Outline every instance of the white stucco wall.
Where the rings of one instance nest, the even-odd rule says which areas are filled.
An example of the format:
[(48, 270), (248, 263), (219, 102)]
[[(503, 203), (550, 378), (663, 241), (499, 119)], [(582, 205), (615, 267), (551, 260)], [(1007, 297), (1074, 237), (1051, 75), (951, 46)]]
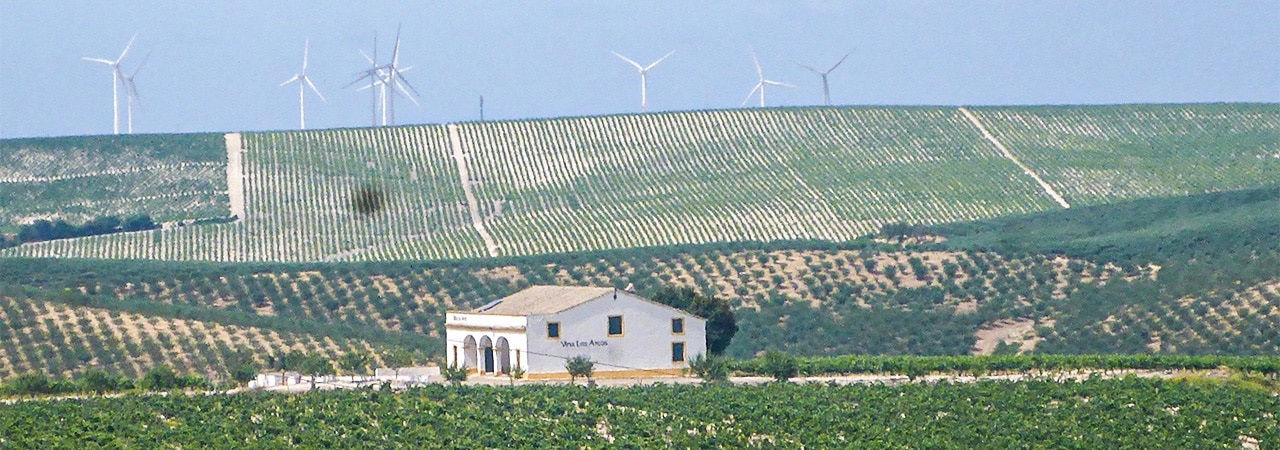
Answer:
[[(705, 353), (705, 321), (678, 310), (653, 303), (626, 292), (618, 292), (618, 299), (614, 300), (611, 294), (556, 314), (529, 316), (527, 325), (529, 354), (524, 368), (529, 374), (566, 372), (565, 359), (582, 354), (595, 361), (595, 372), (632, 371), (639, 369), (671, 370), (687, 368), (687, 361), (695, 355)], [(623, 315), (624, 331), (623, 336), (608, 336), (608, 316)], [(672, 358), (672, 342), (685, 342), (685, 362), (673, 363)], [(560, 322), (561, 335), (559, 339), (547, 339), (545, 326), (549, 322)], [(684, 335), (674, 335), (671, 331), (671, 318), (684, 317)]]
[[(498, 347), (501, 337), (506, 339), (510, 350), (508, 354), (509, 364), (505, 369), (517, 367), (528, 367), (526, 328), (526, 316), (504, 316), (451, 312), (446, 315), (446, 365), (481, 369), (484, 363), (484, 356), (481, 350), (483, 341), (487, 337), (492, 345)], [(476, 346), (472, 348), (465, 346), (468, 336), (475, 340)], [(495, 361), (495, 368), (500, 372), (504, 369), (499, 361)], [(494, 359), (501, 360), (502, 354), (496, 354)], [(471, 360), (466, 358), (471, 351)]]

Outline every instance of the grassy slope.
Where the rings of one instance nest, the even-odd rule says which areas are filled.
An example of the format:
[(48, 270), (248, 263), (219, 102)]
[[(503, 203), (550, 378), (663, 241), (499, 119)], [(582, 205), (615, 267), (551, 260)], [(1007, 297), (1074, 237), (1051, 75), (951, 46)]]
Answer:
[(226, 153), (222, 136), (218, 134), (99, 136), (0, 140), (0, 226), (22, 225), (35, 218), (54, 217), (77, 223), (102, 215), (123, 215), (146, 213), (161, 221), (222, 217), (229, 215), (225, 170)]
[(948, 237), (950, 248), (994, 250), (1039, 253), (1063, 253), (1078, 257), (1142, 261), (1181, 260), (1202, 251), (1219, 251), (1225, 249), (1244, 249), (1257, 245), (1273, 247), (1280, 235), (1280, 184), (1256, 189), (1136, 200), (1120, 204), (1075, 208), (1032, 215), (943, 225), (932, 228), (933, 232)]
[(1154, 107), (1138, 105), (1092, 106), (990, 107), (974, 108), (992, 133), (1063, 195), (1073, 206), (1107, 204), (1118, 199), (1192, 194), (1255, 187), (1280, 179), (1280, 104), (1191, 104)]
[(1273, 203), (1280, 195), (1280, 186), (1255, 190), (1142, 200), (992, 221), (939, 226), (935, 231), (951, 238), (946, 243), (904, 247), (867, 241), (836, 244), (813, 241), (667, 247), (501, 259), (421, 262), (306, 264), (165, 263), (140, 261), (6, 260), (1, 282), (53, 290), (68, 286), (91, 294), (79, 301), (47, 296), (44, 301), (91, 304), (100, 308), (294, 332), (309, 327), (324, 335), (348, 336), (375, 344), (438, 351), (432, 338), (441, 334), (443, 309), (474, 307), (532, 284), (635, 285), (641, 293), (667, 285), (682, 285), (731, 299), (737, 305), (741, 329), (728, 352), (745, 357), (771, 347), (805, 355), (872, 354), (969, 354), (978, 330), (1016, 321), (1031, 324), (1012, 342), (1039, 341), (1036, 350), (1057, 353), (1157, 352), (1187, 354), (1273, 354), (1280, 349), (1280, 241), (1275, 238)]
[(971, 250), (1041, 253), (1055, 252), (1095, 260), (1111, 260), (1123, 265), (1154, 264), (1160, 267), (1158, 279), (1139, 279), (1081, 291), (1073, 303), (1060, 308), (1056, 327), (1038, 332), (1045, 339), (1043, 351), (1070, 353), (1097, 352), (1140, 352), (1239, 353), (1274, 352), (1280, 349), (1280, 226), (1280, 185), (1260, 189), (1152, 199), (1023, 217), (937, 227), (937, 231), (950, 238), (949, 247)]
[[(713, 111), (460, 124), (457, 129), (480, 212), (502, 255), (523, 255), (629, 247), (752, 240), (807, 239), (848, 240), (895, 221), (931, 224), (1052, 210), (1056, 205), (951, 107), (854, 107)], [(390, 128), (247, 134), (248, 220), (242, 223), (30, 245), (0, 253), (11, 256), (140, 258), (174, 260), (261, 261), (381, 260), (477, 257), (487, 253), (467, 214), (448, 130), (441, 125)], [(975, 113), (1009, 148), (1078, 206), (1153, 196), (1256, 187), (1280, 176), (1280, 109), (1273, 104), (975, 108)], [(390, 194), (386, 212), (366, 221), (347, 208), (354, 187), (367, 183), (381, 186)]]

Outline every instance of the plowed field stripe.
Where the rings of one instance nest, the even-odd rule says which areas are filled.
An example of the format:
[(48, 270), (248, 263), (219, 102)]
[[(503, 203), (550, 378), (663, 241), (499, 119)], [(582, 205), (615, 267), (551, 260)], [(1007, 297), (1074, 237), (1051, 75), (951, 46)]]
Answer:
[(457, 162), (459, 175), (474, 227), (482, 238), (491, 257), (497, 256), (497, 246), (487, 231), (478, 210), (478, 203), (471, 189), (471, 184), (469, 180), (469, 174), (458, 130), (456, 124), (448, 124), (447, 126), (454, 157)]
[(1004, 145), (987, 130), (977, 117), (964, 107), (959, 107), (959, 111), (963, 113), (980, 131), (984, 136), (987, 139), (1000, 149), (1004, 156), (1022, 169), (1024, 173), (1031, 177), (1042, 187), (1045, 192), (1064, 208), (1070, 208), (1069, 203), (1038, 175), (1014, 156)]

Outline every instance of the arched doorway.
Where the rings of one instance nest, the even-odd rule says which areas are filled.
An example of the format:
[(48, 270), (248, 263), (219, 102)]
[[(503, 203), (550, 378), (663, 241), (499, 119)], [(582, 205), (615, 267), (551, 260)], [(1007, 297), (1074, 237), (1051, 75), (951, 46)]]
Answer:
[(497, 364), (497, 370), (501, 373), (510, 373), (511, 367), (511, 362), (510, 347), (508, 341), (505, 337), (499, 337), (496, 344)]
[(463, 357), (462, 368), (469, 370), (477, 368), (477, 344), (476, 339), (472, 336), (469, 335), (464, 338), (463, 345)]
[(495, 368), (495, 357), (492, 340), (487, 336), (483, 336), (480, 341), (479, 345), (482, 356), (481, 357), (482, 364), (480, 370), (483, 373), (493, 373)]

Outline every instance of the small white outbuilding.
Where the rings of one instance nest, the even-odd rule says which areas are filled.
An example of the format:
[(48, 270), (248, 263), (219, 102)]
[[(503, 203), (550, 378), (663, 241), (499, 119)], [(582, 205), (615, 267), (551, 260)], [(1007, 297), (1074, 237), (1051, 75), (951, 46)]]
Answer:
[(503, 374), (519, 367), (532, 379), (567, 378), (566, 360), (576, 356), (585, 356), (593, 360), (596, 377), (638, 377), (681, 374), (691, 357), (705, 353), (706, 320), (686, 312), (651, 301), (632, 293), (611, 288), (554, 286), (534, 286), (471, 311), (449, 311), (446, 315), (446, 364), (469, 369), (472, 373)]

